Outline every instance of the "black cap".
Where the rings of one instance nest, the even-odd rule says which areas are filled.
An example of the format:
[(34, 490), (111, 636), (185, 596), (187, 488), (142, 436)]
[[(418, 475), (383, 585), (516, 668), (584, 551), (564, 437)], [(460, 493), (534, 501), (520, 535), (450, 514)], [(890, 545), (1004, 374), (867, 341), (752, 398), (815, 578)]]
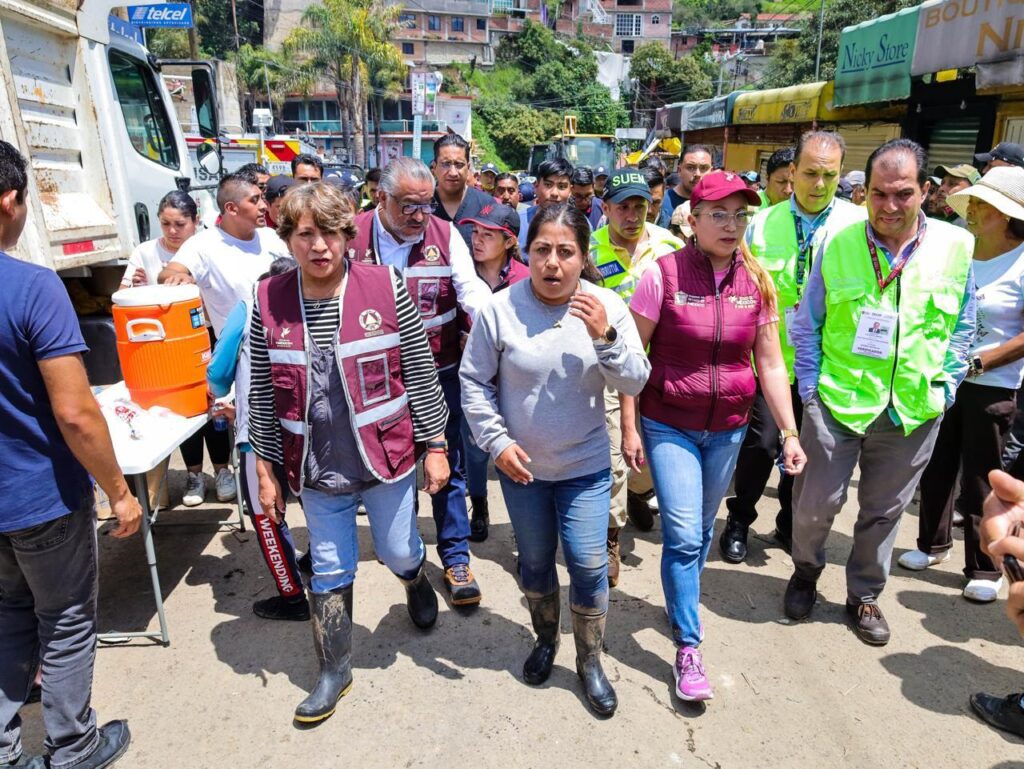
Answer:
[(518, 237), (520, 228), (520, 219), (516, 211), (509, 206), (498, 203), (484, 205), (474, 216), (465, 218), (459, 221), (460, 226), (468, 223), (476, 224), (489, 229), (502, 230), (512, 237)]
[(272, 176), (268, 182), (264, 194), (265, 198), (268, 202), (272, 201), (281, 196), (296, 183), (292, 177), (283, 175)]
[(624, 168), (615, 171), (609, 177), (604, 190), (603, 199), (608, 202), (619, 203), (631, 197), (641, 197), (651, 203), (652, 196), (647, 182), (643, 174), (635, 168)]
[(488, 162), (483, 165), (480, 170), (481, 174), (486, 173), (491, 173), (496, 175), (500, 172), (496, 164)]
[(974, 156), (976, 162), (982, 165), (986, 164), (994, 160), (1000, 160), (1020, 167), (1024, 167), (1024, 146), (1019, 144), (1002, 142), (998, 144), (988, 153), (979, 153)]
[(363, 185), (363, 179), (351, 170), (344, 169), (329, 171), (325, 176), (324, 181), (340, 188), (357, 189)]
[(608, 178), (609, 174), (608, 170), (605, 166), (601, 165), (594, 168), (594, 179), (602, 177)]

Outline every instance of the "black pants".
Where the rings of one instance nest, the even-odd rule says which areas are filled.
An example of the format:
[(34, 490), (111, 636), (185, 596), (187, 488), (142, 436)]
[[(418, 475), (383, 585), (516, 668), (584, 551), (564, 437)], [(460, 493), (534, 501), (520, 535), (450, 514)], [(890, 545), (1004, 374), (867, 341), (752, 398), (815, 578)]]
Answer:
[(970, 579), (996, 580), (1001, 576), (989, 557), (981, 551), (979, 533), (983, 502), (991, 490), (988, 480), (988, 472), (1001, 468), (1002, 451), (1016, 413), (1016, 391), (966, 382), (958, 388), (955, 402), (943, 418), (932, 456), (921, 480), (918, 549), (929, 554), (941, 553), (952, 548), (952, 521), (956, 483), (958, 471), (962, 474), (962, 512), (964, 516), (965, 560), (964, 574)]
[[(219, 431), (214, 429), (212, 421), (206, 424), (204, 428), (183, 442), (180, 447), (182, 458), (187, 468), (202, 466), (203, 462), (203, 444), (205, 443), (212, 465), (226, 465), (229, 461), (230, 454), (229, 431), (225, 430)], [(208, 327), (211, 351), (215, 348), (216, 340), (212, 327)]]
[[(778, 438), (779, 428), (771, 414), (759, 384), (747, 431), (737, 461), (734, 477), (734, 496), (726, 500), (730, 520), (749, 526), (757, 519), (756, 505), (762, 496), (781, 448)], [(792, 516), (793, 476), (781, 474), (778, 490), (780, 509), (776, 517), (776, 527), (784, 536), (792, 536)], [(797, 427), (801, 427), (803, 407), (796, 383), (790, 386)]]

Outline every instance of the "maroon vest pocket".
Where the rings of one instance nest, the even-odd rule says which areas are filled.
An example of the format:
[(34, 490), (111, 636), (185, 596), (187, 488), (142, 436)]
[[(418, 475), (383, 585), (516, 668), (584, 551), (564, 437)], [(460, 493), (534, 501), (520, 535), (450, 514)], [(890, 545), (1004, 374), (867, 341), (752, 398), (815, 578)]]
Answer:
[(297, 404), (295, 396), (299, 385), (300, 367), (281, 365), (279, 366), (271, 366), (271, 377), (277, 414), (284, 418), (299, 421), (305, 419), (305, 415), (297, 412), (297, 410), (305, 407)]
[(409, 406), (403, 406), (397, 413), (374, 424), (378, 442), (383, 447), (385, 459), (392, 474), (396, 475), (403, 471), (415, 459), (414, 454), (415, 449), (413, 437), (413, 428)]

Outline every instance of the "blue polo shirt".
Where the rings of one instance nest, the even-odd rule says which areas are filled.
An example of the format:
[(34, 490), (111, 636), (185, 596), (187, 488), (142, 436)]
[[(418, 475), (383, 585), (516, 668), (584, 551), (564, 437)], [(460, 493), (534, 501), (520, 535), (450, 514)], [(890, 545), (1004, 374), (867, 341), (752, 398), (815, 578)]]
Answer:
[(81, 508), (84, 496), (91, 493), (91, 481), (86, 471), (72, 454), (59, 430), (38, 365), (38, 361), (88, 351), (66, 288), (52, 270), (20, 261), (0, 251), (0, 360), (0, 500), (0, 532), (14, 532), (42, 524)]

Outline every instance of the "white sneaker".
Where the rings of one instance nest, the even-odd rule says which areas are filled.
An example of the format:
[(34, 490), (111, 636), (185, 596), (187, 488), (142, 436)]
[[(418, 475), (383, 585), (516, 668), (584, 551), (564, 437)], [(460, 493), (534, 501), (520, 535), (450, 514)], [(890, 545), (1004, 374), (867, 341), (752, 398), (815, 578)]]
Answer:
[(191, 507), (197, 506), (203, 503), (205, 499), (206, 488), (204, 475), (201, 473), (196, 473), (188, 472), (188, 478), (185, 492), (182, 499), (182, 503), (186, 506)]
[(984, 603), (991, 602), (996, 600), (1003, 581), (1001, 577), (995, 580), (971, 579), (963, 591), (964, 598), (975, 602)]
[(226, 468), (222, 468), (216, 472), (215, 483), (216, 496), (218, 501), (223, 502), (234, 500), (236, 496), (236, 487), (234, 477), (230, 469)]
[(905, 552), (898, 560), (898, 564), (907, 569), (919, 571), (938, 564), (943, 563), (949, 560), (952, 553), (948, 550), (937, 555), (928, 554), (918, 550)]

